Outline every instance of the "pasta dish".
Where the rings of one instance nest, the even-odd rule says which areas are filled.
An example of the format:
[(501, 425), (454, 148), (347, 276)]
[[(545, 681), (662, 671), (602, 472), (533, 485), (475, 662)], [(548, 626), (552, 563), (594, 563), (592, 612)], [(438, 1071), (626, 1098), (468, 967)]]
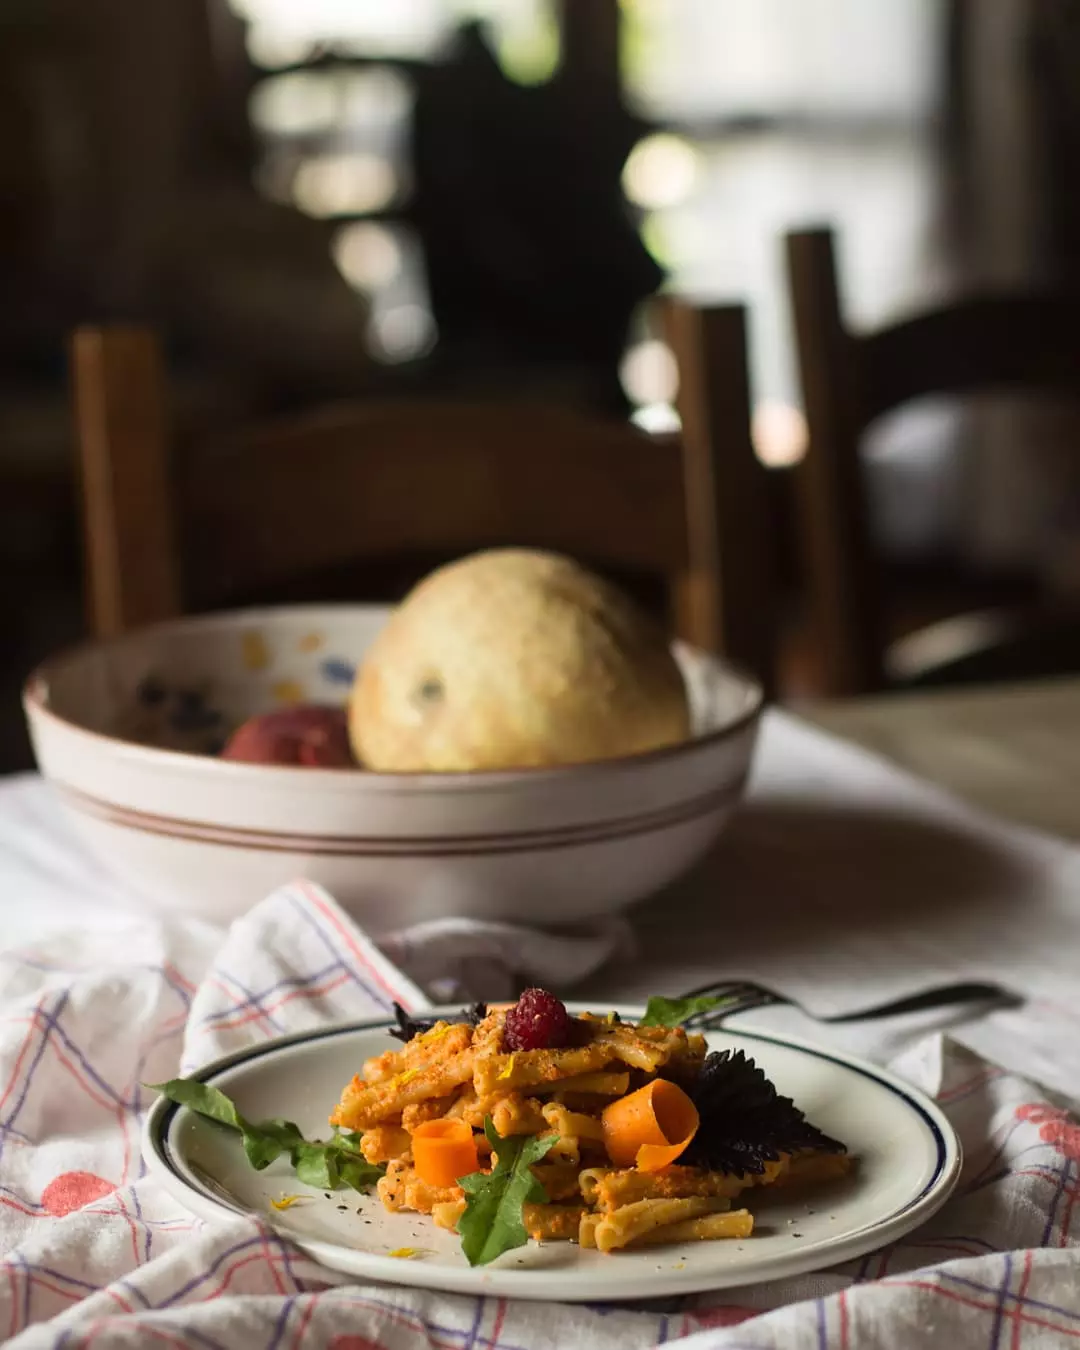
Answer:
[(553, 994), (529, 989), (513, 1007), (475, 1008), (447, 1021), (415, 1022), (398, 1009), (400, 1047), (376, 1056), (346, 1085), (330, 1122), (353, 1140), (366, 1163), (385, 1170), (376, 1187), (386, 1209), (430, 1215), (437, 1226), (459, 1232), (469, 1262), (482, 1263), (527, 1240), (570, 1240), (605, 1253), (673, 1242), (750, 1237), (755, 1190), (830, 1181), (845, 1174), (853, 1164), (843, 1145), (818, 1131), (742, 1052), (707, 1052), (705, 1038), (678, 1024), (710, 1002), (653, 1000), (640, 1023), (622, 1021), (616, 1014), (571, 1016)]

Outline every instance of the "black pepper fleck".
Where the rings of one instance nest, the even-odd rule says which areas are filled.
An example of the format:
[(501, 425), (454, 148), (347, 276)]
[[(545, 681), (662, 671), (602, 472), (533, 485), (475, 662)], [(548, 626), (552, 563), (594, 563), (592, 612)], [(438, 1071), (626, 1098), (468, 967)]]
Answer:
[(797, 1232), (793, 1232), (792, 1236), (794, 1237), (792, 1238), (800, 1238), (803, 1236), (802, 1234)]

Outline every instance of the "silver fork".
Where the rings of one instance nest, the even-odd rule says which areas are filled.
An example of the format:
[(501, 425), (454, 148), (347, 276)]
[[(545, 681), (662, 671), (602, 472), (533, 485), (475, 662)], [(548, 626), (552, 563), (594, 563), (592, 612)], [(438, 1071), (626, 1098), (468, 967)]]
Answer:
[(698, 1030), (716, 1029), (732, 1016), (753, 1009), (778, 1004), (796, 1007), (807, 1016), (824, 1023), (839, 1024), (878, 1019), (912, 1012), (964, 1004), (985, 1003), (995, 1008), (1016, 1007), (1024, 1001), (1019, 995), (994, 982), (955, 982), (935, 987), (916, 994), (872, 1005), (859, 1011), (820, 1017), (790, 998), (748, 981), (720, 981), (686, 992), (682, 998), (713, 996), (722, 999), (721, 1005), (687, 1019), (685, 1027)]

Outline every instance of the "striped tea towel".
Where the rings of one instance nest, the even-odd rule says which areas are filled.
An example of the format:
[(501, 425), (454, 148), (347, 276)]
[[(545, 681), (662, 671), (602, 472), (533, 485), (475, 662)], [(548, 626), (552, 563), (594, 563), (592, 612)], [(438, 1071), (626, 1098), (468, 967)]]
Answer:
[(236, 1219), (215, 1226), (198, 1223), (143, 1174), (138, 1132), (149, 1094), (139, 1084), (164, 1079), (246, 1044), (314, 1025), (386, 1013), (395, 999), (416, 1010), (426, 1003), (420, 988), (366, 938), (323, 891), (299, 882), (278, 892), (234, 925), (217, 951), (205, 926), (141, 922), (103, 934), (74, 928), (31, 952), (0, 954), (0, 1338), (13, 1347), (189, 1347), (193, 1350), (290, 1350), (301, 1345), (346, 1350), (553, 1350), (557, 1347), (638, 1350), (664, 1343), (696, 1350), (905, 1347), (1047, 1350), (1080, 1342), (1080, 1257), (1073, 1237), (1080, 1186), (1080, 1128), (1061, 1103), (937, 1035), (923, 1041), (893, 1066), (938, 1098), (962, 1135), (968, 1160), (961, 1185), (951, 1202), (921, 1230), (874, 1255), (824, 1272), (748, 1289), (638, 1306), (561, 1306), (459, 1296), (351, 1282), (322, 1268), (256, 1220)]

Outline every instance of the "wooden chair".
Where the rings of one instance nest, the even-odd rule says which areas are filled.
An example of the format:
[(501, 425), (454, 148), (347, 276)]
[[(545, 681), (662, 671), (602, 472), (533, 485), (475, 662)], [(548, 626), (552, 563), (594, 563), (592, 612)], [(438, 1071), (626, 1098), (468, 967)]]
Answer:
[(673, 305), (668, 322), (682, 361), (684, 434), (678, 439), (652, 437), (632, 426), (553, 406), (408, 402), (359, 403), (170, 449), (161, 355), (153, 333), (135, 328), (84, 329), (73, 337), (73, 374), (91, 625), (102, 636), (177, 614), (273, 594), (291, 579), (408, 554), (443, 560), (480, 547), (511, 544), (552, 547), (601, 566), (664, 579), (677, 634), (697, 645), (732, 656), (773, 686), (773, 622), (763, 479), (751, 448), (744, 315), (737, 306), (701, 312)]
[(1032, 632), (1018, 616), (999, 615), (941, 629), (934, 640), (918, 641), (887, 663), (881, 579), (869, 534), (864, 486), (859, 460), (859, 440), (873, 419), (921, 395), (1010, 389), (1047, 391), (1080, 398), (1080, 298), (1051, 295), (977, 295), (870, 333), (855, 334), (844, 321), (838, 290), (834, 237), (826, 228), (788, 234), (786, 248), (795, 333), (809, 433), (809, 450), (796, 475), (803, 530), (806, 576), (827, 694), (852, 695), (884, 688), (889, 667), (907, 683), (943, 683), (1019, 677), (1039, 673), (1042, 663), (1071, 649), (1080, 663), (1080, 634)]

